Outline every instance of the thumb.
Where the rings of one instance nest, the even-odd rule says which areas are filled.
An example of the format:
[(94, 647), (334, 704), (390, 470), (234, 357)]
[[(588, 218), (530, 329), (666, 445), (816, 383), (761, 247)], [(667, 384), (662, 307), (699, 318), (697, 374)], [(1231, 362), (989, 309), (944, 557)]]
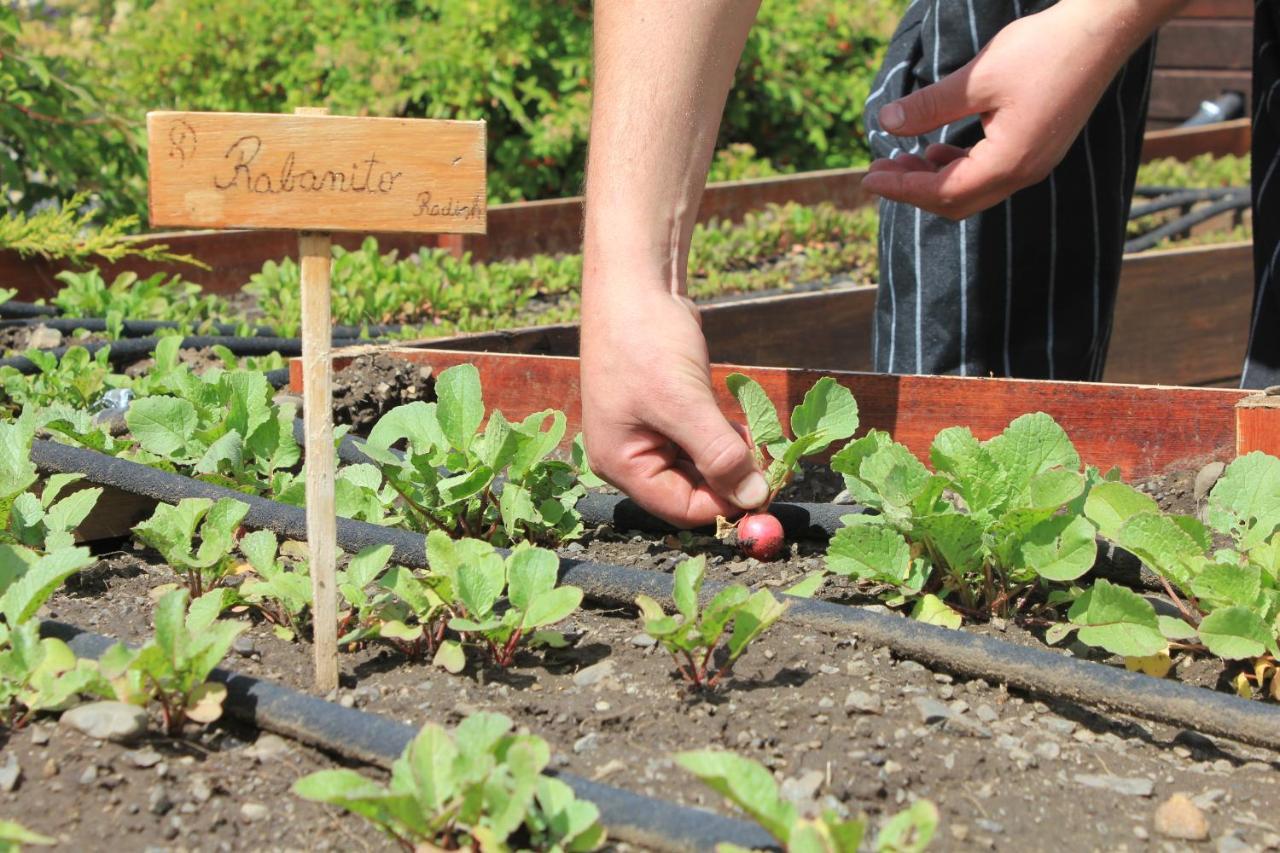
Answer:
[(936, 83), (925, 87), (883, 107), (878, 114), (879, 123), (885, 131), (897, 136), (918, 136), (969, 116), (984, 112), (991, 106), (974, 94), (971, 84), (971, 63)]
[(768, 483), (758, 469), (750, 446), (725, 418), (708, 392), (705, 399), (690, 404), (681, 411), (679, 420), (665, 431), (668, 437), (686, 453), (698, 473), (715, 492), (743, 509), (754, 509), (765, 503), (769, 495)]

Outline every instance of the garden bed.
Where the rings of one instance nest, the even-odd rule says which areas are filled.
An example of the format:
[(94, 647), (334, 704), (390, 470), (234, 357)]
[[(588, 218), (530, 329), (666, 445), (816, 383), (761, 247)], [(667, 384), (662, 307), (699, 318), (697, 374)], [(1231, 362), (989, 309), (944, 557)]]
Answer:
[[(754, 645), (717, 696), (692, 695), (673, 674), (671, 659), (645, 642), (638, 623), (629, 613), (584, 609), (564, 627), (574, 644), (563, 651), (521, 657), (508, 672), (471, 669), (456, 677), (378, 646), (343, 655), (339, 702), (417, 725), (427, 720), (453, 723), (478, 710), (500, 711), (551, 741), (555, 768), (691, 806), (721, 809), (720, 800), (672, 763), (670, 754), (694, 745), (736, 750), (777, 771), (787, 790), (801, 801), (838, 802), (851, 809), (890, 814), (917, 796), (931, 799), (943, 814), (942, 846), (1037, 845), (1046, 828), (1071, 823), (1079, 843), (1100, 847), (1145, 840), (1155, 806), (1177, 791), (1191, 794), (1209, 815), (1214, 837), (1232, 835), (1252, 846), (1272, 845), (1279, 829), (1266, 809), (1280, 794), (1275, 754), (1061, 702), (1039, 703), (995, 684), (938, 673), (851, 637), (780, 627)], [(51, 616), (136, 642), (146, 638), (152, 588), (173, 575), (143, 553), (104, 560), (81, 584), (53, 599)], [(281, 641), (261, 624), (248, 634), (232, 664), (236, 670), (307, 690), (310, 647)], [(219, 755), (205, 773), (224, 782), (214, 802), (233, 815), (241, 797)], [(136, 822), (154, 825), (163, 836), (171, 822), (143, 808)], [(216, 837), (253, 837), (242, 819), (225, 826)], [(291, 745), (289, 755), (303, 770), (316, 761), (308, 750)], [(125, 778), (125, 809), (147, 776)], [(254, 766), (240, 747), (245, 767)]]
[[(1220, 668), (1178, 658), (1177, 681), (1129, 673), (1080, 645), (1047, 648), (1036, 625), (980, 619), (956, 632), (886, 612), (874, 588), (830, 578), (813, 601), (790, 600), (790, 612), (753, 644), (715, 695), (702, 695), (681, 683), (672, 662), (646, 639), (631, 606), (641, 591), (670, 606), (672, 569), (692, 553), (709, 557), (709, 587), (736, 582), (780, 593), (824, 563), (820, 531), (831, 532), (849, 507), (777, 507), (796, 537), (789, 560), (772, 564), (743, 560), (710, 537), (653, 532), (633, 515), (592, 514), (587, 535), (560, 548), (562, 581), (585, 591), (585, 606), (561, 624), (570, 646), (520, 654), (503, 672), (472, 658), (460, 676), (450, 676), (381, 642), (344, 652), (338, 702), (415, 727), (427, 721), (449, 723), (475, 711), (501, 711), (550, 741), (555, 769), (638, 793), (725, 812), (720, 800), (671, 763), (670, 751), (720, 746), (764, 762), (799, 800), (869, 811), (880, 821), (919, 796), (933, 800), (944, 816), (943, 842), (960, 846), (1017, 844), (1067, 820), (1082, 825), (1092, 847), (1153, 834), (1152, 812), (1176, 791), (1197, 796), (1215, 836), (1263, 846), (1277, 830), (1266, 814), (1279, 743), (1274, 705), (1224, 695)], [(1167, 508), (1187, 510), (1188, 471), (1251, 449), (1276, 450), (1278, 408), (1236, 391), (835, 374), (857, 396), (864, 426), (887, 428), (920, 455), (940, 427), (967, 422), (984, 439), (1025, 411), (1048, 410), (1064, 426), (1087, 462), (1119, 466), (1130, 480), (1145, 479)], [(571, 359), (390, 348), (374, 351), (386, 374), (351, 395), (395, 395), (403, 378), (427, 399), (447, 368), (473, 362), (483, 383), (486, 406), (516, 419), (553, 401), (567, 410), (566, 439), (577, 429), (577, 364)], [(176, 578), (155, 552), (137, 546), (104, 558), (51, 600), (46, 616), (137, 643), (148, 638), (157, 587)], [(233, 497), (249, 505), (244, 524), (296, 540), (303, 532), (304, 511), (95, 453), (39, 442), (32, 455), (44, 471), (86, 471), (89, 480), (169, 502), (192, 496)], [(232, 612), (232, 619), (255, 621), (230, 665), (246, 674), (306, 689), (310, 646), (284, 640), (257, 616)], [(424, 568), (423, 538), (405, 530), (340, 520), (339, 545), (350, 554), (380, 542), (392, 544), (392, 562)], [(817, 372), (748, 368), (768, 396), (789, 409), (813, 386)], [(114, 768), (128, 758), (107, 749), (115, 788), (131, 785), (128, 796), (103, 788), (101, 809), (139, 804), (141, 777)], [(837, 483), (819, 467), (791, 488), (794, 497), (829, 500)], [(227, 793), (220, 812), (252, 828), (254, 809)], [(140, 809), (142, 832), (173, 834), (168, 817)], [(241, 824), (193, 820), (176, 831), (230, 833)], [(70, 764), (84, 773), (80, 744), (66, 740)], [(715, 367), (717, 388), (729, 369)]]

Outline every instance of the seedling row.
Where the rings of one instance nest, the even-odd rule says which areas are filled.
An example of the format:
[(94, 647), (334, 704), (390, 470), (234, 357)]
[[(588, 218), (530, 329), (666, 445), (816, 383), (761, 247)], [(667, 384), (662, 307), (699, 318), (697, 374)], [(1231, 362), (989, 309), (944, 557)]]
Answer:
[[(744, 375), (726, 379), (779, 489), (803, 456), (834, 450), (830, 468), (870, 513), (852, 511), (815, 568), (784, 588), (725, 590), (696, 604), (706, 557), (695, 538), (674, 540), (674, 603), (636, 597), (640, 617), (627, 630), (648, 638), (645, 668), (663, 667), (675, 705), (711, 709), (738, 701), (739, 667), (764, 655), (792, 600), (781, 594), (812, 595), (835, 578), (863, 601), (870, 595), (922, 622), (954, 626), (1004, 620), (1076, 636), (1152, 672), (1169, 653), (1231, 660), (1235, 691), (1267, 693), (1274, 683), (1274, 609), (1275, 460), (1257, 453), (1233, 463), (1210, 495), (1208, 521), (1238, 549), (1210, 551), (1200, 522), (1173, 519), (1111, 474), (1087, 468), (1062, 428), (1046, 415), (1020, 416), (996, 439), (982, 443), (961, 429), (934, 440), (931, 471), (888, 434), (859, 430), (857, 398), (830, 378), (793, 389), (799, 405), (779, 416), (765, 387)], [(363, 548), (344, 569), (343, 641), (350, 654), (401, 663), (462, 685), (516, 678), (523, 667), (577, 671), (585, 633), (575, 626), (598, 618), (581, 609), (583, 590), (556, 580), (560, 560), (542, 545), (567, 549), (587, 532), (575, 505), (593, 480), (579, 450), (556, 454), (570, 439), (570, 414), (549, 410), (505, 418), (486, 400), (477, 368), (462, 364), (434, 373), (434, 398), (384, 414), (361, 448), (368, 460), (345, 466), (339, 474), (339, 514), (393, 530), (404, 526), (428, 533), (426, 569), (390, 566), (391, 547)], [(249, 507), (228, 498), (163, 505), (134, 529), (136, 538), (174, 571), (174, 586), (155, 602), (155, 637), (138, 637), (144, 652), (113, 651), (97, 664), (55, 665), (52, 680), (17, 696), (14, 724), (43, 707), (58, 708), (73, 694), (107, 694), (151, 705), (172, 735), (217, 718), (222, 695), (203, 678), (250, 622), (271, 636), (273, 656), (302, 652), (309, 606), (305, 562), (272, 532), (235, 534)], [(290, 405), (277, 403), (264, 375), (230, 366), (199, 376), (177, 360), (174, 342), (156, 352), (156, 370), (129, 385), (134, 397), (120, 414), (125, 431), (104, 428), (82, 405), (102, 388), (49, 386), (7, 428), (20, 449), (40, 431), (63, 442), (287, 504), (299, 504), (300, 461)], [(13, 461), (11, 534), (32, 556), (18, 573), (42, 580), (16, 585), (8, 624), (25, 623), (58, 583), (89, 564), (69, 536), (91, 509), (93, 490), (61, 494), (76, 483), (65, 475), (37, 485), (18, 455)], [(1100, 535), (1139, 553), (1168, 583), (1180, 625), (1131, 590), (1102, 580), (1085, 587)], [(1232, 559), (1258, 581), (1251, 598), (1222, 599), (1202, 585)], [(1123, 535), (1135, 520), (1144, 526), (1175, 529), (1200, 549), (1145, 550)], [(202, 649), (188, 667), (163, 665), (177, 648)], [(103, 388), (114, 381), (104, 364), (97, 367)], [(614, 627), (609, 659), (623, 647)], [(510, 557), (490, 549), (515, 544)]]

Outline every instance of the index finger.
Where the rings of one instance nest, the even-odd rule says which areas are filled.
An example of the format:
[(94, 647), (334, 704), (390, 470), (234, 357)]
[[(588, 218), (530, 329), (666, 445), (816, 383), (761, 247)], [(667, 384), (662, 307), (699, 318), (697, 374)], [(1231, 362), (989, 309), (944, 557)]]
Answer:
[(868, 174), (863, 181), (863, 188), (872, 193), (954, 219), (963, 218), (995, 205), (1019, 188), (1007, 170), (1000, 168), (987, 142), (983, 140), (973, 147), (967, 155), (958, 157), (935, 171), (928, 170), (878, 171)]

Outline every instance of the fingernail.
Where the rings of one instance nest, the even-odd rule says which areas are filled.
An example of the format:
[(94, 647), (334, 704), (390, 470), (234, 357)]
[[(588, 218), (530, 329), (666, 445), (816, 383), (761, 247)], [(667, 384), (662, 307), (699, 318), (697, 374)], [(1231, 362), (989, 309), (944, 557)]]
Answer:
[(886, 130), (895, 131), (902, 127), (906, 121), (905, 109), (897, 103), (891, 103), (883, 108), (879, 114), (879, 119), (881, 124)]
[(768, 485), (764, 477), (756, 471), (739, 484), (732, 497), (733, 501), (740, 507), (744, 509), (754, 509), (763, 504), (768, 498)]

